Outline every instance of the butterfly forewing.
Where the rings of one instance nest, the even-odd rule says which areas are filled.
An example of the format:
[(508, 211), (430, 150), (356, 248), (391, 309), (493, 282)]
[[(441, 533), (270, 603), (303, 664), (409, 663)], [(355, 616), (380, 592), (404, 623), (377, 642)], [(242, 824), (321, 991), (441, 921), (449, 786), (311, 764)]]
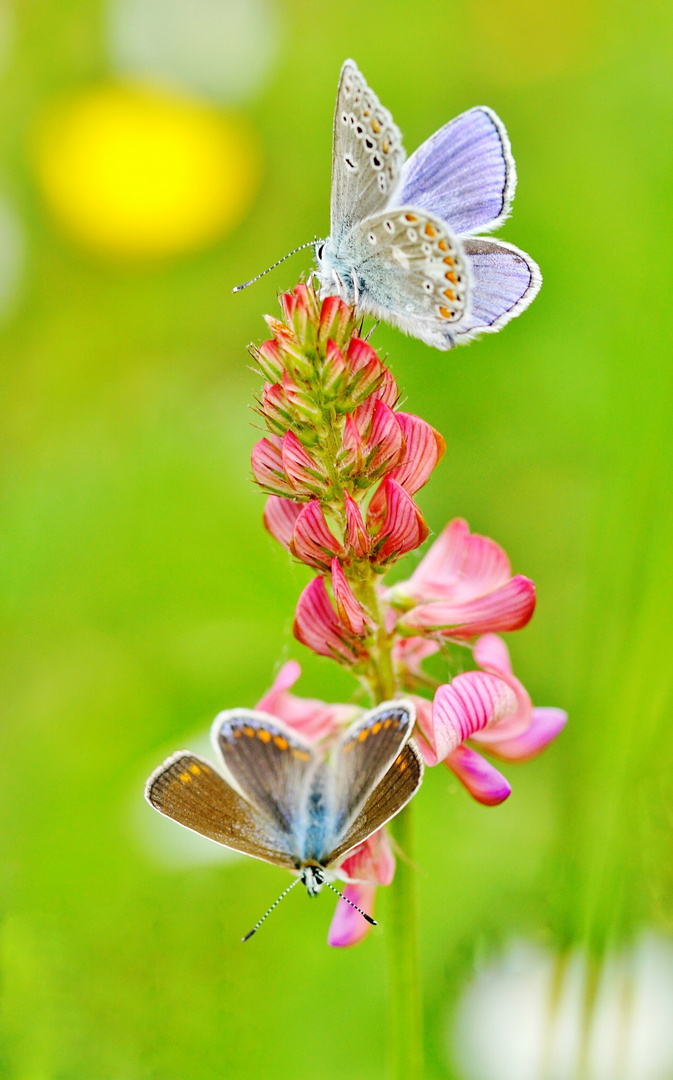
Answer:
[(508, 214), (516, 185), (515, 166), (505, 126), (491, 109), (479, 106), (471, 109), (447, 123), (416, 150), (404, 164), (400, 189), (395, 201), (431, 211), (459, 234), (492, 229), (499, 226)]
[(418, 789), (422, 781), (423, 773), (423, 762), (412, 739), (401, 750), (378, 785), (370, 793), (364, 804), (336, 844), (331, 854), (330, 864), (335, 864), (353, 848), (365, 840), (403, 809)]
[(289, 869), (295, 869), (297, 862), (284, 835), (243, 799), (219, 774), (209, 763), (183, 750), (169, 757), (149, 778), (145, 792), (146, 798), (155, 809), (186, 827), (232, 849)]
[(304, 740), (276, 719), (263, 713), (240, 709), (221, 713), (214, 722), (212, 730), (213, 742), (223, 761), (228, 775), (247, 800), (264, 813), (270, 816), (280, 829), (289, 834), (293, 831), (298, 817), (298, 809), (307, 790), (311, 775), (315, 772), (318, 763), (315, 753)]
[(399, 207), (386, 210), (363, 221), (350, 232), (343, 244), (345, 262), (357, 268), (357, 277), (361, 291), (360, 306), (374, 315), (385, 313), (385, 317), (427, 341), (444, 341), (452, 326), (467, 312), (470, 282), (469, 271), (460, 241), (452, 233), (446, 224), (430, 212), (411, 207)]
[(397, 187), (405, 155), (399, 130), (395, 124), (389, 111), (382, 107), (377, 97), (367, 84), (354, 62), (348, 59), (342, 67), (334, 119), (332, 184), (331, 193), (331, 239), (337, 249), (345, 233), (357, 222), (383, 208), (392, 196)]
[(339, 838), (358, 814), (371, 793), (385, 775), (409, 738), (415, 721), (415, 711), (411, 703), (401, 701), (385, 703), (362, 717), (346, 731), (336, 750), (334, 766), (336, 771), (335, 825), (335, 837)]

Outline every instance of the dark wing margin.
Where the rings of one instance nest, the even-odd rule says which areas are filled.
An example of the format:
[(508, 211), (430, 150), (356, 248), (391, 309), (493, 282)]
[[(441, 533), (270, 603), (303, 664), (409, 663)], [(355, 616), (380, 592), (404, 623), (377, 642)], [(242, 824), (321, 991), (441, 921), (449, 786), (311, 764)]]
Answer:
[(424, 767), (422, 759), (412, 739), (406, 744), (381, 781), (371, 794), (353, 822), (330, 855), (330, 866), (334, 865), (352, 849), (361, 843), (395, 816), (406, 806), (418, 789), (422, 781)]
[(243, 709), (235, 709), (220, 713), (213, 723), (211, 733), (212, 741), (225, 766), (225, 775), (248, 802), (273, 820), (282, 831), (289, 834), (296, 824), (303, 794), (307, 788), (309, 776), (315, 771), (317, 760), (315, 752), (307, 742), (276, 718), (262, 712)]
[(273, 825), (251, 807), (219, 774), (210, 763), (186, 751), (180, 751), (168, 757), (149, 778), (145, 790), (145, 798), (156, 810), (187, 828), (231, 849), (289, 869), (296, 869), (297, 861), (291, 854), (284, 837), (274, 835)]
[(403, 700), (384, 703), (366, 714), (349, 727), (340, 740), (335, 755), (336, 778), (335, 835), (338, 840), (368, 800), (372, 792), (386, 775), (392, 764), (410, 737), (414, 726), (416, 713), (413, 703)]

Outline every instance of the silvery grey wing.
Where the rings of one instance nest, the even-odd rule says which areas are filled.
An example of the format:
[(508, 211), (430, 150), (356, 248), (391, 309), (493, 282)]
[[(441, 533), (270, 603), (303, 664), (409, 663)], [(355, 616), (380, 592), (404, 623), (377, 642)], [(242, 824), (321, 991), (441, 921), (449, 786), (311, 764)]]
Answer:
[(219, 774), (209, 763), (184, 750), (171, 755), (151, 776), (146, 783), (145, 795), (148, 801), (156, 810), (180, 824), (229, 848), (288, 869), (296, 869), (297, 862), (290, 849), (289, 839), (270, 821), (248, 804)]
[(216, 751), (222, 760), (227, 778), (246, 800), (273, 820), (282, 831), (295, 834), (301, 806), (308, 791), (310, 780), (319, 765), (319, 759), (309, 744), (295, 732), (273, 716), (252, 710), (234, 709), (219, 714), (212, 725), (211, 738)]
[(355, 273), (359, 309), (396, 325), (406, 332), (440, 349), (449, 349), (455, 342), (454, 325), (469, 311), (471, 275), (461, 242), (436, 214), (413, 207), (396, 207), (387, 209), (366, 219), (353, 228), (343, 242), (341, 258)]
[(335, 779), (334, 837), (339, 840), (361, 810), (373, 791), (384, 777), (410, 737), (415, 721), (415, 708), (411, 702), (400, 700), (384, 703), (355, 721), (345, 732), (335, 750), (333, 764)]
[(412, 738), (403, 748), (383, 778), (370, 794), (365, 803), (333, 848), (330, 858), (330, 866), (335, 865), (351, 850), (397, 815), (409, 802), (420, 786), (423, 776), (423, 762)]
[(397, 188), (405, 156), (399, 131), (389, 111), (382, 107), (376, 95), (368, 86), (354, 61), (346, 60), (341, 71), (334, 120), (331, 201), (331, 239), (338, 254), (341, 241), (354, 224), (385, 206)]

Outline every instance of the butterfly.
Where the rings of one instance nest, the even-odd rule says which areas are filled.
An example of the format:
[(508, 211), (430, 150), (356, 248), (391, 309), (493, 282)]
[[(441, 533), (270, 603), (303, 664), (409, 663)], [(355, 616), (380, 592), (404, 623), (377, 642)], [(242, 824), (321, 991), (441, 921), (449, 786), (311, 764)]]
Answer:
[(349, 880), (339, 867), (346, 855), (403, 809), (422, 783), (423, 762), (411, 736), (415, 719), (414, 704), (403, 700), (387, 702), (361, 716), (344, 731), (328, 756), (274, 716), (259, 711), (236, 709), (220, 713), (212, 724), (211, 737), (222, 771), (217, 771), (211, 763), (187, 751), (179, 751), (165, 760), (147, 781), (145, 795), (150, 804), (162, 814), (224, 846), (292, 871), (313, 897), (338, 877)]
[(362, 312), (383, 320), (443, 351), (483, 333), (497, 331), (530, 304), (539, 291), (542, 281), (538, 265), (526, 254), (511, 244), (474, 235), (496, 229), (508, 216), (516, 184), (516, 171), (505, 126), (495, 113), (487, 107), (475, 107), (453, 119), (433, 135), (406, 161), (399, 130), (352, 60), (342, 66), (334, 118), (330, 237), (314, 245), (322, 298), (336, 294)]

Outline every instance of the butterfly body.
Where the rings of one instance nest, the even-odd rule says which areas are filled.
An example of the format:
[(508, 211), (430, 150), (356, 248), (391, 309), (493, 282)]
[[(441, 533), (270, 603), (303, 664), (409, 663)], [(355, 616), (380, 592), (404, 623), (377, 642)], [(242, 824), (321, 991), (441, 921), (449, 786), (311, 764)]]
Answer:
[(359, 718), (337, 739), (329, 754), (311, 744), (272, 715), (250, 710), (234, 710), (219, 714), (212, 727), (212, 738), (220, 763), (220, 769), (184, 750), (171, 756), (148, 779), (145, 795), (152, 806), (163, 814), (225, 846), (285, 868), (300, 877), (311, 897), (336, 876), (349, 880), (339, 866), (347, 854), (403, 808), (422, 782), (422, 760), (410, 738), (415, 718), (413, 705), (405, 700), (386, 703)]
[(512, 245), (483, 239), (478, 234), (497, 228), (508, 215), (516, 183), (516, 172), (505, 127), (494, 112), (486, 107), (473, 108), (442, 127), (406, 161), (400, 133), (387, 109), (383, 108), (352, 60), (347, 60), (341, 72), (334, 123), (330, 237), (315, 247), (322, 296), (337, 295), (363, 312), (397, 325), (404, 331), (440, 349), (446, 350), (483, 332), (494, 332), (528, 306), (539, 290), (542, 278), (532, 258)]

